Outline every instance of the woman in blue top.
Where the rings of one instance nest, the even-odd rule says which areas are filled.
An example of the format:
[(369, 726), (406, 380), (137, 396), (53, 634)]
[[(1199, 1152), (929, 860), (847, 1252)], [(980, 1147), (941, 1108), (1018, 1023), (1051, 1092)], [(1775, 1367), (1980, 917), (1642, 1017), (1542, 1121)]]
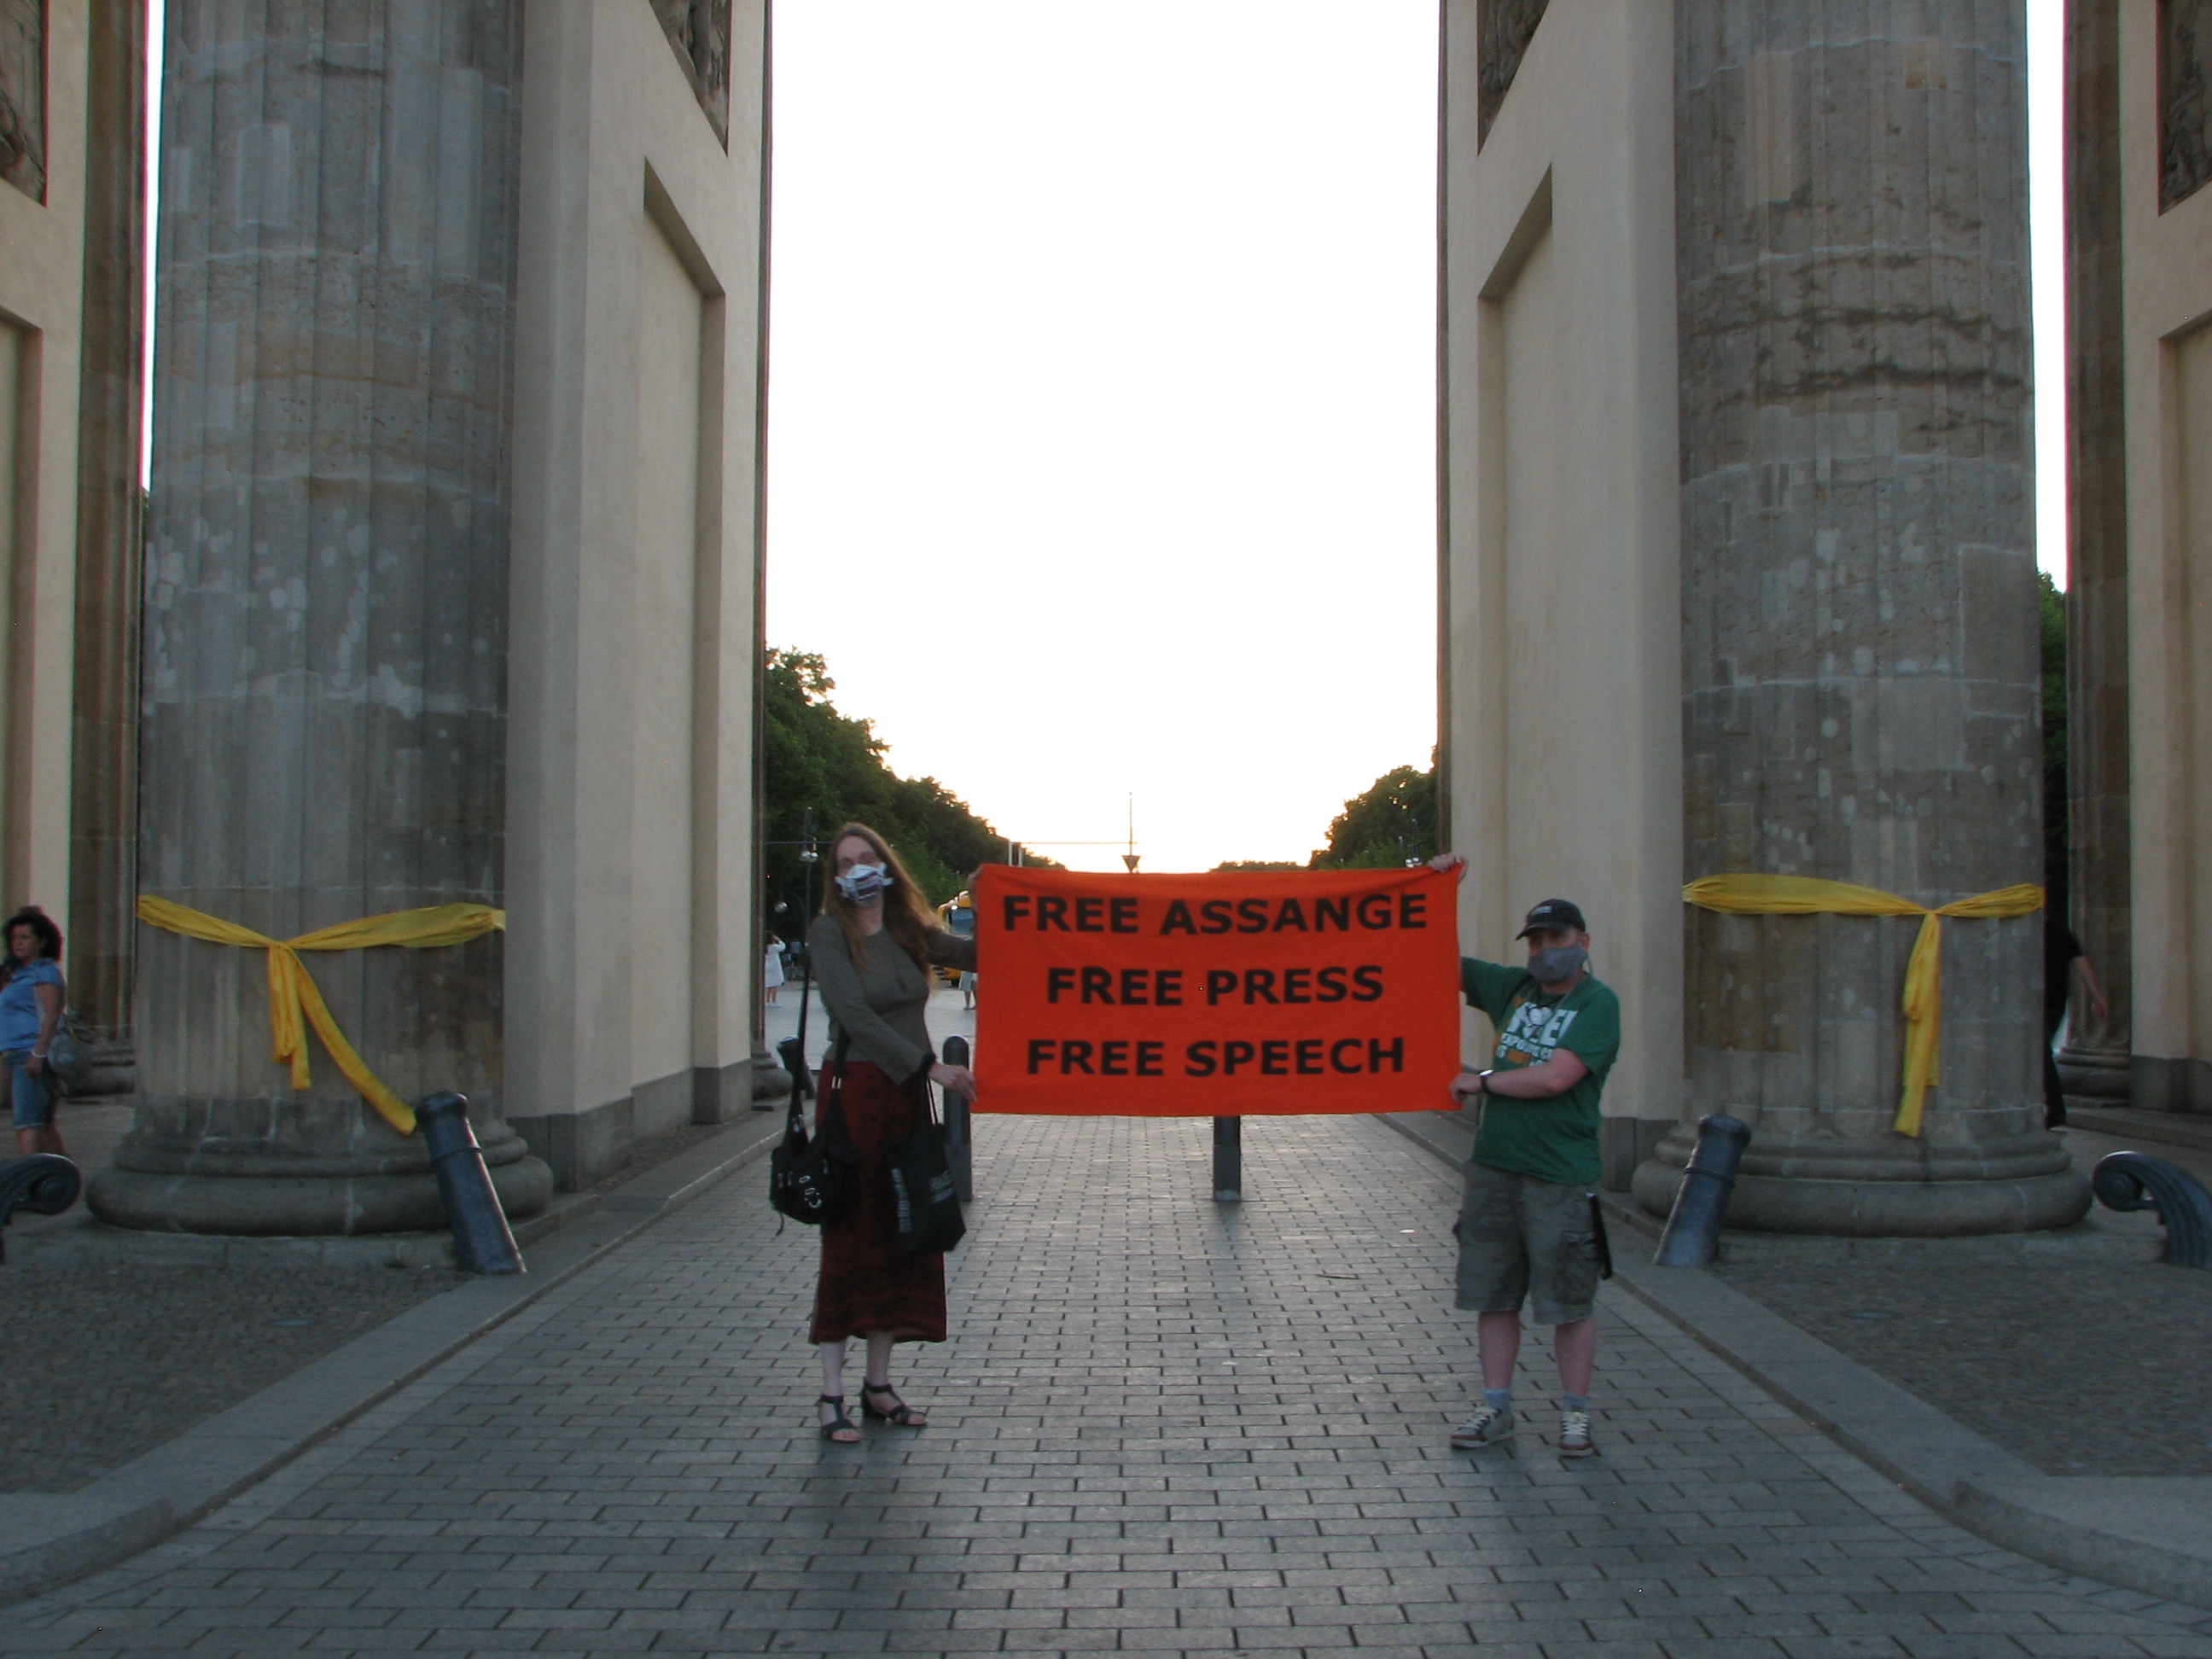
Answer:
[(54, 1121), (55, 1082), (46, 1062), (47, 1050), (65, 1006), (65, 986), (58, 965), (64, 939), (56, 924), (37, 907), (26, 907), (5, 922), (8, 957), (0, 972), (0, 1064), (4, 1064), (20, 1152), (26, 1156), (43, 1152), (66, 1155)]

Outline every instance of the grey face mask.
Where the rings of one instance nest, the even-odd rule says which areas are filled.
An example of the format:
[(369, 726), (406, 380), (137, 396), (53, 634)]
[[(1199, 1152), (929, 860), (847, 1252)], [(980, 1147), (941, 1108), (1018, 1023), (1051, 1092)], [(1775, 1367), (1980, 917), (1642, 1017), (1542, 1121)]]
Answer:
[(1578, 945), (1544, 947), (1530, 953), (1528, 964), (1529, 972), (1542, 984), (1555, 984), (1573, 978), (1588, 966), (1588, 950)]
[(866, 903), (878, 898), (894, 884), (885, 866), (873, 864), (856, 864), (847, 872), (836, 877), (836, 883), (842, 894), (849, 901), (855, 903)]

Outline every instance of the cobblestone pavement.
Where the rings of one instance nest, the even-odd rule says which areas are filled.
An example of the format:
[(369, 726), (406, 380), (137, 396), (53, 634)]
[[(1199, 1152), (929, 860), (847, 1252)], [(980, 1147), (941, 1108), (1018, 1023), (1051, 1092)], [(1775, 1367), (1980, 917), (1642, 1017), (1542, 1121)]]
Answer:
[[(817, 1376), (803, 1340), (815, 1241), (796, 1227), (778, 1236), (752, 1170), (632, 1242), (199, 1528), (122, 1569), (0, 1616), (0, 1650), (231, 1655), (286, 1652), (854, 1653), (1089, 1652), (1566, 1656), (1579, 1659), (1828, 1659), (1828, 1656), (2212, 1655), (2212, 1617), (2059, 1575), (1990, 1547), (1932, 1516), (1623, 1295), (1608, 1291), (1598, 1405), (1601, 1457), (1563, 1462), (1540, 1409), (1516, 1449), (1454, 1455), (1443, 1440), (1471, 1396), (1470, 1322), (1448, 1313), (1452, 1188), (1439, 1168), (1382, 1125), (1360, 1119), (1255, 1120), (1246, 1127), (1246, 1203), (1212, 1205), (1205, 1122), (980, 1119), (975, 1232), (953, 1261), (954, 1341), (902, 1352), (903, 1383), (938, 1416), (921, 1433), (872, 1427), (858, 1449), (819, 1443), (809, 1413)], [(1552, 1398), (1539, 1352), (1520, 1384), (1532, 1409)]]
[(2201, 1361), (2212, 1352), (2212, 1274), (2158, 1264), (2057, 1264), (2048, 1261), (1950, 1264), (1931, 1273), (1896, 1262), (1847, 1262), (1802, 1267), (1764, 1264), (1723, 1269), (1726, 1280), (1805, 1329), (2051, 1474), (2212, 1474), (2212, 1374)]
[(452, 1273), (269, 1265), (247, 1268), (170, 1266), (60, 1266), (33, 1261), (0, 1267), (0, 1492), (72, 1490), (295, 1371), (313, 1360), (459, 1281)]

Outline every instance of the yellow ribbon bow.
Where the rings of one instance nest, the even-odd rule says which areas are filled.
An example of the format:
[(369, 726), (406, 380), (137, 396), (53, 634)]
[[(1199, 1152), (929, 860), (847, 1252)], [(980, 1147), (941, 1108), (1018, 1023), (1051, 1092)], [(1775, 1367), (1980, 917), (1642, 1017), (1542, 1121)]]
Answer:
[(162, 898), (142, 895), (137, 904), (139, 919), (165, 930), (204, 941), (266, 950), (274, 1061), (289, 1064), (293, 1089), (304, 1091), (311, 1083), (305, 1028), (311, 1024), (333, 1060), (358, 1092), (403, 1134), (414, 1133), (415, 1112), (378, 1079), (341, 1032), (298, 955), (301, 951), (343, 951), (384, 945), (428, 948), (464, 943), (505, 925), (504, 911), (483, 904), (459, 903), (391, 913), (340, 923), (283, 942)]
[(2045, 904), (2045, 889), (2032, 884), (2016, 884), (1931, 908), (1879, 890), (1833, 880), (1802, 877), (1739, 873), (1705, 878), (1683, 888), (1686, 902), (1724, 914), (1828, 914), (1868, 915), (1918, 915), (1923, 918), (1907, 965), (1902, 1002), (1906, 1027), (1902, 1096), (1893, 1126), (1899, 1133), (1917, 1137), (1920, 1133), (1924, 1091), (1937, 1082), (1941, 1002), (1941, 918), (2007, 919), (2031, 915)]

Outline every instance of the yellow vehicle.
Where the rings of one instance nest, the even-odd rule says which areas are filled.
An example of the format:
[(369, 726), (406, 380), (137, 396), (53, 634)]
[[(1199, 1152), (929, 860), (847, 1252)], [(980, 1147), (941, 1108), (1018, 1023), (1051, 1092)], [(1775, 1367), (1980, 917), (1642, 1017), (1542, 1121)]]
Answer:
[[(938, 907), (941, 924), (945, 930), (961, 937), (972, 937), (976, 921), (972, 894), (964, 889), (952, 899)], [(945, 984), (953, 985), (958, 983), (958, 970), (939, 966), (934, 970)]]

